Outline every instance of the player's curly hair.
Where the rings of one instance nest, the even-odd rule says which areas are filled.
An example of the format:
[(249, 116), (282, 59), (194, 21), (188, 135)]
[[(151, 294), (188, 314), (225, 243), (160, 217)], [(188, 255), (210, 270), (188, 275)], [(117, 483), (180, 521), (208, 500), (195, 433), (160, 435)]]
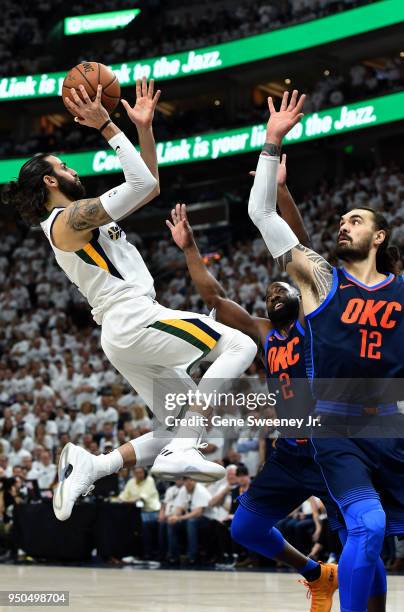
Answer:
[(45, 175), (54, 175), (54, 171), (51, 164), (47, 159), (50, 153), (37, 153), (21, 167), (17, 181), (7, 182), (2, 191), (1, 200), (3, 204), (14, 206), (24, 221), (28, 225), (39, 225), (42, 217), (46, 214), (47, 210), (45, 205), (49, 196), (48, 190), (43, 180)]
[(399, 249), (395, 246), (390, 246), (389, 244), (391, 233), (386, 217), (381, 213), (372, 208), (364, 206), (354, 206), (355, 209), (365, 210), (370, 212), (373, 214), (375, 230), (383, 230), (385, 233), (385, 240), (379, 245), (376, 256), (376, 267), (378, 272), (385, 274), (391, 273), (396, 274), (400, 273), (400, 268), (399, 264), (400, 260), (400, 254)]

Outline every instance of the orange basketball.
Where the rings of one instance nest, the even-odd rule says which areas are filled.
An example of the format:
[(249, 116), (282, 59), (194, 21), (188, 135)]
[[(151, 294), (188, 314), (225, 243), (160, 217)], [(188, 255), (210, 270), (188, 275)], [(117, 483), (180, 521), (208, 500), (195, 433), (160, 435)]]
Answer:
[(96, 62), (82, 62), (70, 70), (66, 76), (63, 83), (62, 91), (63, 103), (65, 96), (74, 101), (71, 95), (70, 89), (74, 87), (80, 97), (82, 97), (78, 88), (80, 84), (84, 86), (91, 100), (95, 99), (98, 84), (102, 84), (102, 105), (106, 108), (109, 113), (113, 112), (119, 103), (121, 88), (117, 77), (112, 70), (103, 64)]

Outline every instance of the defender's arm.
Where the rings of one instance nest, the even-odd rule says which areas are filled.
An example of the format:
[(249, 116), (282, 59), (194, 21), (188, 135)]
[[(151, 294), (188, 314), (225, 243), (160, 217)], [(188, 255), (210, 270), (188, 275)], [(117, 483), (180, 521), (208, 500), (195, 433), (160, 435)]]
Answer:
[[(262, 333), (266, 334), (271, 325), (270, 321), (251, 316), (245, 309), (227, 297), (223, 287), (208, 270), (199, 251), (193, 235), (192, 229), (187, 218), (186, 205), (177, 204), (176, 208), (172, 210), (172, 222), (166, 222), (172, 233), (173, 238), (179, 248), (183, 250), (190, 275), (201, 297), (209, 309), (216, 309), (216, 319), (229, 326), (244, 332), (255, 340), (259, 340)], [(260, 330), (265, 325), (265, 331)]]
[(263, 151), (259, 158), (253, 187), (251, 191), (249, 203), (249, 213), (250, 217), (261, 233), (271, 254), (278, 262), (283, 270), (287, 271), (299, 286), (301, 292), (305, 315), (313, 311), (325, 298), (332, 286), (333, 278), (332, 267), (319, 255), (307, 247), (303, 246), (285, 220), (278, 215), (276, 209), (276, 178), (279, 161), (280, 147), (283, 137), (301, 118), (301, 110), (304, 100), (303, 95), (296, 105), (298, 93), (295, 89), (288, 107), (288, 92), (284, 94), (280, 111), (276, 112), (270, 97), (268, 101), (271, 116), (267, 126), (267, 136)]

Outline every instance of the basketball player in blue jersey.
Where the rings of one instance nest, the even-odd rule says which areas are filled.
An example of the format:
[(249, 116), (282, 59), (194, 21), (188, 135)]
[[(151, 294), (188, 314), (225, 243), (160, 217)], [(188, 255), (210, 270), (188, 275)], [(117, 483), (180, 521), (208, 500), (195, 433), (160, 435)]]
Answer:
[[(312, 458), (308, 441), (279, 438), (273, 452), (247, 492), (240, 499), (240, 504), (232, 523), (232, 537), (247, 548), (270, 558), (285, 562), (293, 567), (303, 576), (312, 596), (310, 612), (331, 612), (333, 594), (338, 586), (337, 566), (333, 564), (320, 564), (306, 557), (288, 543), (274, 525), (313, 495), (320, 497), (326, 505), (332, 528), (340, 527), (334, 505), (330, 498), (320, 470)], [(306, 397), (295, 397), (293, 391), (293, 378), (306, 379), (304, 359), (304, 331), (299, 320), (300, 301), (298, 291), (288, 283), (276, 282), (269, 285), (266, 298), (268, 318), (253, 317), (242, 307), (226, 297), (224, 289), (207, 269), (200, 254), (187, 218), (186, 206), (178, 204), (172, 212), (172, 221), (167, 221), (175, 243), (183, 250), (191, 277), (203, 300), (210, 309), (214, 309), (216, 319), (249, 335), (261, 349), (261, 356), (269, 379), (280, 381), (285, 400), (277, 403), (277, 416), (302, 415), (303, 406), (308, 414), (313, 408), (313, 400), (308, 382)], [(278, 199), (281, 211), (306, 243), (307, 237), (299, 213), (285, 185), (280, 184)], [(286, 180), (285, 156), (280, 169), (280, 183)], [(282, 358), (286, 353), (291, 357), (286, 361)]]
[[(312, 595), (311, 612), (323, 612), (331, 610), (333, 594), (337, 586), (337, 573), (333, 564), (319, 564), (306, 557), (286, 542), (274, 525), (311, 495), (319, 496), (325, 503), (332, 528), (337, 530), (343, 542), (346, 538), (346, 531), (337, 514), (337, 507), (330, 496), (320, 469), (314, 460), (311, 445), (305, 440), (281, 439), (277, 440), (275, 451), (271, 455), (247, 492), (240, 500), (240, 506), (233, 519), (232, 530), (233, 537), (242, 545), (267, 557), (286, 562), (303, 575)], [(224, 289), (208, 270), (200, 254), (187, 218), (186, 205), (177, 205), (172, 212), (172, 221), (166, 221), (175, 242), (183, 250), (191, 277), (208, 308), (213, 309), (218, 320), (247, 334), (258, 344), (268, 380), (280, 380), (284, 392), (277, 404), (278, 416), (287, 416), (313, 410), (314, 402), (308, 382), (306, 389), (302, 383), (306, 376), (304, 360), (304, 331), (299, 293), (288, 283), (276, 282), (269, 284), (266, 297), (268, 318), (253, 317), (242, 307), (226, 297)], [(286, 156), (283, 156), (278, 172), (277, 202), (282, 215), (300, 238), (301, 242), (307, 244), (309, 240), (297, 208), (286, 186)], [(368, 612), (385, 612), (384, 595), (380, 596), (380, 583), (385, 584), (384, 566), (380, 564), (368, 601)], [(298, 394), (294, 394), (293, 383), (298, 378), (300, 382)]]
[[(402, 341), (404, 329), (404, 284), (401, 277), (395, 276), (395, 263), (388, 249), (389, 231), (383, 215), (365, 207), (355, 208), (342, 216), (337, 241), (337, 254), (345, 267), (334, 268), (318, 254), (300, 243), (298, 237), (276, 212), (276, 179), (282, 139), (301, 118), (304, 98), (294, 91), (291, 97), (285, 91), (279, 112), (275, 111), (272, 100), (268, 99), (270, 118), (267, 125), (266, 142), (259, 160), (249, 203), (249, 215), (260, 231), (272, 255), (294, 280), (300, 289), (309, 339), (309, 370), (316, 396), (316, 412), (326, 418), (339, 416), (362, 416), (369, 417), (395, 414), (400, 393), (387, 404), (381, 396), (375, 404), (374, 385), (369, 384), (371, 394), (368, 398), (358, 379), (369, 380), (371, 376), (388, 379), (404, 377), (404, 347)], [(380, 566), (380, 554), (385, 534), (404, 534), (404, 440), (397, 438), (313, 438), (312, 444), (328, 488), (346, 522), (347, 536), (339, 567), (341, 612), (366, 612), (369, 595), (375, 576), (383, 576)], [(338, 395), (330, 398), (318, 382), (322, 377), (343, 379)], [(380, 596), (387, 591), (386, 584), (379, 582)], [(400, 414), (396, 420), (400, 427)]]
[[(197, 449), (204, 431), (200, 405), (191, 397), (175, 436), (164, 427), (167, 414), (165, 408), (166, 384), (171, 391), (193, 395), (197, 388), (188, 370), (203, 357), (212, 363), (198, 385), (198, 391), (208, 393), (214, 381), (240, 377), (256, 356), (256, 346), (249, 337), (203, 315), (165, 308), (156, 301), (153, 278), (136, 247), (128, 242), (117, 222), (138, 210), (158, 194), (158, 169), (152, 122), (159, 92), (154, 95), (153, 85), (144, 79), (136, 85), (136, 102), (133, 108), (124, 102), (130, 120), (136, 125), (141, 150), (140, 155), (128, 138), (112, 121), (102, 103), (100, 86), (95, 100), (91, 101), (82, 87), (80, 96), (72, 89), (73, 103), (66, 98), (66, 103), (80, 124), (99, 130), (114, 151), (122, 167), (125, 181), (98, 197), (84, 198), (84, 188), (77, 173), (55, 155), (39, 154), (24, 164), (17, 179), (6, 186), (5, 197), (29, 224), (40, 226), (49, 242), (57, 263), (90, 303), (94, 319), (101, 327), (101, 345), (109, 360), (143, 398), (161, 424), (162, 435), (146, 434), (123, 445), (109, 454), (95, 457), (79, 446), (68, 443), (62, 451), (58, 470), (59, 480), (53, 499), (53, 507), (58, 520), (69, 519), (76, 499), (91, 489), (98, 478), (118, 471), (124, 466), (153, 464), (152, 473), (161, 478), (172, 480), (181, 473), (202, 481), (213, 481), (222, 477), (225, 472), (223, 467), (206, 459)], [(171, 414), (178, 416), (182, 408), (179, 404)]]

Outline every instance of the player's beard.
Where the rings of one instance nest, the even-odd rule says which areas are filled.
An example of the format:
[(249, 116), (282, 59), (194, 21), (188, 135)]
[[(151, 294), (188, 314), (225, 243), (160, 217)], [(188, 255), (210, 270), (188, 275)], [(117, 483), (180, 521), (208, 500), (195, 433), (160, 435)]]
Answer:
[(267, 309), (268, 317), (273, 324), (277, 327), (287, 326), (290, 323), (298, 318), (299, 312), (299, 297), (293, 297), (284, 302), (283, 307), (277, 310), (273, 309), (275, 308)]
[(59, 189), (62, 194), (72, 201), (81, 199), (85, 197), (86, 193), (85, 188), (79, 179), (69, 180), (64, 177), (57, 175)]
[(367, 259), (371, 248), (373, 234), (369, 232), (369, 235), (361, 240), (356, 245), (351, 242), (347, 242), (343, 244), (337, 243), (336, 249), (336, 253), (337, 257), (343, 261), (351, 262), (360, 261)]

